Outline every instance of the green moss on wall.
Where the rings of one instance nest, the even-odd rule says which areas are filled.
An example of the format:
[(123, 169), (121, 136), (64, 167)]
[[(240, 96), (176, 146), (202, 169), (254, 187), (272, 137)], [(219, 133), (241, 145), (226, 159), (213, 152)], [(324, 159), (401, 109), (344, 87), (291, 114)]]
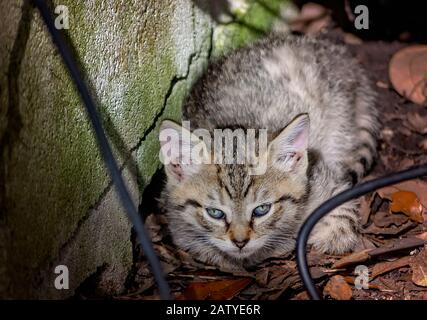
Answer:
[(231, 10), (231, 16), (232, 20), (224, 25), (220, 25), (215, 29), (214, 38), (214, 46), (213, 55), (216, 57), (226, 54), (231, 51), (255, 40), (263, 36), (269, 32), (280, 17), (280, 13), (282, 6), (289, 2), (286, 0), (248, 0), (240, 2), (244, 4)]
[[(132, 258), (130, 247), (130, 225), (125, 222), (124, 213), (114, 194), (83, 106), (77, 93), (38, 15), (35, 11), (28, 29), (28, 38), (17, 78), (17, 103), (13, 107), (22, 120), (22, 126), (17, 134), (19, 138), (7, 147), (12, 151), (1, 162), (6, 174), (4, 178), (7, 230), (13, 237), (6, 248), (9, 252), (6, 272), (13, 285), (9, 294), (15, 297), (34, 297), (40, 292), (48, 292), (46, 297), (55, 297), (55, 291), (50, 291), (52, 284), (52, 268), (63, 261), (73, 264), (69, 269), (76, 273), (72, 287), (73, 291), (84, 278), (95, 272), (103, 264), (128, 268)], [(182, 104), (192, 85), (203, 72), (211, 55), (217, 56), (255, 39), (271, 28), (272, 21), (279, 9), (280, 0), (250, 1), (246, 9), (235, 9), (235, 21), (225, 25), (217, 24), (190, 0), (139, 1), (107, 0), (79, 2), (70, 0), (55, 0), (54, 4), (67, 5), (70, 15), (70, 29), (66, 32), (74, 45), (97, 101), (105, 128), (121, 166), (129, 167), (136, 162), (140, 186), (130, 183), (129, 187), (136, 201), (153, 174), (160, 166), (158, 155), (159, 146), (157, 138), (159, 123), (164, 119), (180, 120)], [(18, 30), (19, 14), (18, 10), (2, 10), (0, 16), (11, 29)], [(1, 79), (0, 101), (7, 104), (10, 99), (5, 80)], [(3, 108), (0, 112), (0, 135), (8, 123), (7, 114)], [(7, 0), (8, 6), (17, 6), (13, 0)], [(1, 51), (1, 57), (7, 57), (6, 51)]]

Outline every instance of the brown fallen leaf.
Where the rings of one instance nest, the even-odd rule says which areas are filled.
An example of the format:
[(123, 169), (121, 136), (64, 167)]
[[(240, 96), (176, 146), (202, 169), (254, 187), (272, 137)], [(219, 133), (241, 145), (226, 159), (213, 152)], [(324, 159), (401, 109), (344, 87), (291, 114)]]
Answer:
[(335, 262), (332, 266), (332, 268), (336, 268), (337, 269), (341, 268), (361, 262), (363, 262), (369, 259), (370, 257), (369, 252), (373, 250), (374, 249), (368, 249), (350, 254), (346, 256)]
[(324, 289), (324, 295), (327, 295), (331, 297), (336, 300), (350, 300), (352, 297), (352, 290), (348, 283), (346, 281), (343, 276), (339, 275), (335, 275), (329, 280)]
[(297, 19), (303, 21), (311, 21), (322, 17), (327, 14), (327, 9), (324, 7), (320, 5), (315, 3), (310, 2), (302, 6), (300, 14)]
[(422, 140), (418, 145), (420, 148), (427, 150), (427, 138), (426, 138)]
[(332, 268), (338, 269), (366, 261), (373, 257), (379, 256), (385, 254), (391, 253), (403, 250), (415, 248), (424, 245), (427, 241), (427, 240), (421, 238), (415, 237), (405, 238), (397, 240), (384, 246), (373, 249), (368, 249), (353, 253), (346, 256), (335, 262), (332, 266)]
[(416, 285), (420, 286), (427, 287), (427, 250), (425, 249), (424, 249), (415, 257), (410, 265), (412, 270), (412, 280)]
[(400, 234), (416, 226), (417, 224), (411, 221), (408, 221), (402, 225), (398, 227), (393, 226), (386, 228), (377, 227), (375, 224), (372, 224), (366, 228), (361, 230), (360, 232), (364, 234), (386, 235), (395, 235)]
[(425, 217), (427, 214), (427, 182), (417, 179), (415, 180), (406, 181), (395, 185), (378, 189), (376, 192), (381, 198), (390, 200), (391, 202), (392, 198), (391, 196), (394, 192), (401, 191), (407, 191), (414, 192), (417, 196), (419, 200), (423, 207), (424, 215)]
[(420, 104), (424, 104), (426, 101), (425, 89), (426, 85), (425, 73), (427, 72), (427, 45), (414, 45), (398, 51), (392, 58), (389, 65), (389, 75), (391, 82), (398, 93), (415, 103)]
[(308, 291), (303, 291), (299, 293), (292, 298), (290, 299), (293, 300), (310, 300), (310, 298), (307, 292)]
[(373, 220), (374, 224), (378, 227), (389, 227), (393, 225), (397, 226), (398, 227), (407, 222), (408, 221), (408, 217), (402, 214), (397, 213), (395, 214), (391, 214), (385, 211), (378, 211), (374, 216)]
[(322, 268), (318, 267), (311, 267), (310, 270), (311, 277), (315, 280), (321, 279), (322, 278), (326, 276), (327, 274)]
[(407, 120), (410, 126), (410, 129), (420, 134), (426, 134), (427, 132), (427, 116), (422, 116), (417, 112), (409, 112), (407, 115)]
[(375, 244), (370, 240), (366, 237), (360, 237), (360, 238), (354, 250), (355, 251), (357, 252), (360, 251), (367, 249), (371, 249), (376, 248)]
[(245, 288), (252, 282), (252, 278), (241, 278), (239, 279), (231, 279), (214, 281), (204, 282), (195, 282), (191, 283), (177, 299), (180, 300), (228, 300), (232, 298)]
[(424, 232), (424, 233), (416, 235), (416, 239), (417, 238), (427, 241), (427, 232)]
[(377, 81), (376, 84), (377, 87), (384, 89), (389, 89), (389, 85), (383, 81)]
[(417, 247), (422, 246), (427, 242), (426, 240), (415, 237), (407, 237), (409, 238), (405, 238), (399, 239), (393, 242), (389, 243), (382, 247), (379, 247), (370, 251), (369, 253), (371, 257), (397, 252), (403, 250), (412, 249)]
[(391, 193), (391, 197), (392, 201), (390, 205), (390, 210), (393, 212), (401, 212), (405, 214), (412, 220), (418, 222), (423, 222), (423, 207), (420, 201), (415, 193), (410, 191), (399, 191), (392, 194)]
[(363, 40), (355, 35), (351, 33), (345, 33), (343, 39), (346, 44), (355, 45), (359, 45), (363, 43)]
[(268, 270), (269, 272), (267, 287), (271, 289), (281, 289), (283, 286), (283, 284), (288, 277), (297, 272), (296, 269), (283, 264), (281, 265), (274, 265), (270, 267), (266, 267), (262, 269)]
[(425, 208), (427, 208), (427, 182), (417, 179), (416, 180), (412, 180), (399, 183), (392, 186), (385, 187), (377, 190), (376, 192), (380, 197), (385, 199), (392, 200), (391, 196), (393, 192), (402, 191), (410, 191), (415, 193)]
[(332, 21), (331, 17), (329, 15), (313, 21), (312, 23), (308, 24), (307, 29), (306, 27), (305, 33), (309, 35), (315, 35), (319, 33), (330, 25)]
[(369, 220), (370, 215), (372, 210), (371, 209), (371, 205), (374, 198), (373, 196), (366, 196), (361, 198), (361, 201), (359, 210), (361, 218), (361, 224), (362, 226), (367, 224)]
[(305, 32), (308, 25), (313, 22), (326, 16), (328, 13), (325, 7), (314, 3), (308, 3), (303, 5), (299, 14), (299, 15), (290, 21), (290, 25), (291, 29), (296, 31)]
[[(350, 276), (345, 276), (344, 278), (347, 283), (350, 284), (354, 285), (355, 283), (355, 278)], [(384, 289), (377, 285), (372, 283), (369, 283), (368, 285), (368, 289), (374, 289), (383, 291)]]
[(389, 261), (377, 263), (372, 269), (371, 274), (371, 279), (373, 279), (380, 275), (402, 267), (405, 266), (409, 265), (411, 261), (411, 257), (410, 256), (406, 256), (396, 260), (388, 262)]
[(300, 14), (294, 19), (290, 23), (290, 28), (294, 31), (298, 31), (307, 34), (315, 34), (320, 32), (324, 28), (328, 26), (332, 22), (329, 11), (324, 7), (318, 4), (314, 3), (308, 3), (302, 6)]

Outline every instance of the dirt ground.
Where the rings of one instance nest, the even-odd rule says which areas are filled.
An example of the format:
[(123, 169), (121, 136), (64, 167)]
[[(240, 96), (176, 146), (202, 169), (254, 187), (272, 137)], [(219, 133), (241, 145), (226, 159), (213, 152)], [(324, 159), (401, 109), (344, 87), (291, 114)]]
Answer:
[[(427, 179), (418, 179), (392, 187), (382, 189), (363, 197), (360, 212), (362, 223), (361, 232), (363, 239), (353, 255), (331, 256), (309, 251), (309, 262), (312, 274), (324, 298), (341, 300), (354, 299), (427, 299), (427, 183)], [(163, 214), (153, 204), (142, 208), (155, 248), (161, 259), (175, 298), (180, 299), (238, 299), (245, 300), (268, 299), (309, 299), (299, 279), (294, 255), (279, 259), (269, 259), (255, 269), (245, 273), (231, 274), (200, 263), (172, 244)], [(393, 54), (409, 44), (400, 42), (364, 41), (347, 34), (337, 27), (328, 26), (327, 36), (340, 43), (345, 43), (368, 72), (378, 93), (377, 107), (380, 111), (382, 128), (377, 161), (366, 180), (419, 164), (427, 163), (427, 108), (408, 101), (397, 93), (391, 85), (388, 74), (389, 62)], [(135, 247), (134, 268), (126, 293), (114, 299), (158, 299), (158, 293), (148, 266), (138, 248)], [(366, 273), (368, 281), (357, 273), (359, 265)], [(363, 283), (366, 288), (358, 289)]]

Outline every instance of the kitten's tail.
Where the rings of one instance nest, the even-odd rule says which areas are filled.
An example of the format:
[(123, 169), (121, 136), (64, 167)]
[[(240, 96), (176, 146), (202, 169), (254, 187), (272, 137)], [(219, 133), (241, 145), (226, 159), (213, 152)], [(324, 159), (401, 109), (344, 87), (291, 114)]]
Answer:
[(366, 86), (360, 90), (356, 99), (355, 120), (355, 124), (359, 143), (354, 150), (349, 156), (349, 160), (347, 163), (349, 180), (354, 184), (360, 181), (360, 179), (364, 177), (368, 170), (373, 166), (377, 153), (377, 141), (379, 134), (379, 122), (378, 113), (375, 104), (375, 99), (376, 95), (370, 87)]

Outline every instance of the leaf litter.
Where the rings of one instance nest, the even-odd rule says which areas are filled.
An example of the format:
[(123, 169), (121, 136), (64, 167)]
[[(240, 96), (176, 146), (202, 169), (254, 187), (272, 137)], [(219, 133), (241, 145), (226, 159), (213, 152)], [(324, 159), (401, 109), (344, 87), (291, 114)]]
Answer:
[[(380, 189), (361, 198), (360, 214), (361, 222), (361, 238), (355, 252), (339, 256), (322, 254), (313, 250), (308, 250), (308, 260), (312, 276), (324, 298), (340, 300), (357, 299), (393, 300), (402, 299), (427, 299), (427, 179), (423, 178), (397, 184), (393, 186)], [(305, 8), (301, 16), (293, 23), (292, 29), (311, 34), (321, 33), (337, 43), (346, 43), (350, 50), (369, 73), (376, 86), (382, 130), (378, 148), (379, 156), (376, 164), (365, 181), (418, 164), (427, 163), (427, 110), (421, 105), (405, 100), (399, 93), (409, 96), (405, 91), (409, 81), (401, 77), (389, 79), (389, 63), (393, 55), (406, 45), (398, 42), (389, 43), (377, 41), (365, 42), (331, 25), (330, 12), (316, 5)], [(205, 264), (174, 246), (167, 230), (166, 221), (160, 209), (146, 217), (146, 226), (170, 283), (173, 296), (178, 299), (235, 299), (239, 300), (280, 299), (307, 300), (308, 296), (299, 278), (294, 255), (266, 260), (254, 269), (246, 272), (219, 269)], [(124, 294), (113, 298), (126, 300), (141, 299), (160, 299), (152, 275), (139, 246), (134, 245), (135, 249), (133, 271)], [(359, 264), (367, 267), (369, 280), (368, 289), (356, 289), (355, 284), (358, 275), (353, 272)], [(397, 92), (391, 89), (392, 85), (399, 85)], [(403, 61), (398, 68), (405, 68)]]

